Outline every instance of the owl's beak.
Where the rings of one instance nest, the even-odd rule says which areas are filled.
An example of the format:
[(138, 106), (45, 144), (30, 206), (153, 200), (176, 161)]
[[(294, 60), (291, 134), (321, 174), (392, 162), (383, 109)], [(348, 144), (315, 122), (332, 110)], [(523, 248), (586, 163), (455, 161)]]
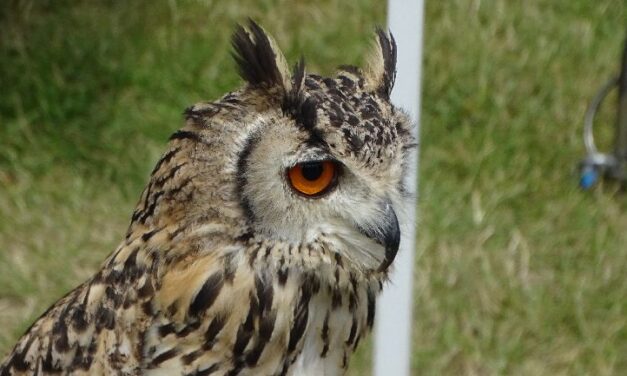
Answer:
[(383, 215), (375, 226), (360, 229), (365, 235), (385, 247), (385, 255), (383, 260), (376, 271), (380, 272), (385, 271), (391, 264), (395, 258), (399, 247), (401, 235), (398, 219), (389, 200), (382, 203)]

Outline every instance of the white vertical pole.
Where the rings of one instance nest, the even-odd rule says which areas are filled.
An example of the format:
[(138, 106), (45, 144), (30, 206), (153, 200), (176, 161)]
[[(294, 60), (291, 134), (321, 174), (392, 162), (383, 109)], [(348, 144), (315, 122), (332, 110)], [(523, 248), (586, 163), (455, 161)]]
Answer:
[[(416, 202), (410, 204), (405, 217), (399, 253), (395, 261), (390, 283), (386, 287), (378, 300), (375, 333), (374, 375), (379, 376), (406, 376), (410, 374), (412, 314), (413, 297), (412, 289), (415, 246)], [(397, 42), (397, 73), (396, 82), (391, 97), (393, 103), (407, 111), (418, 126), (420, 111), (420, 93), (424, 7), (424, 0), (388, 0), (388, 25)], [(417, 151), (412, 155), (411, 168), (407, 181), (407, 188), (417, 195), (417, 166), (418, 160)], [(419, 134), (417, 125), (414, 136), (418, 139)]]

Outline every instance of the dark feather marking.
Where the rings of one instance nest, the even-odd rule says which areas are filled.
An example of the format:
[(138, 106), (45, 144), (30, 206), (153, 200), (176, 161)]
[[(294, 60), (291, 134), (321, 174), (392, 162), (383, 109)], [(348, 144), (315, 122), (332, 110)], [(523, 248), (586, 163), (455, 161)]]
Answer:
[(165, 184), (168, 181), (172, 179), (181, 168), (187, 164), (187, 162), (183, 162), (183, 163), (177, 165), (171, 168), (166, 175), (159, 177), (154, 183), (154, 185), (158, 188), (162, 188)]
[(230, 92), (223, 96), (223, 97), (221, 101), (229, 103), (238, 104), (242, 102), (237, 94), (233, 92)]
[(322, 83), (329, 89), (332, 89), (336, 87), (336, 81), (331, 78), (327, 77), (326, 77), (322, 79)]
[(153, 230), (143, 233), (141, 237), (144, 242), (148, 241), (148, 240), (158, 232), (159, 232), (160, 229), (153, 229)]
[(185, 337), (199, 328), (201, 327), (202, 321), (196, 321), (188, 324), (179, 331), (177, 333), (177, 337), (181, 338)]
[(304, 334), (308, 321), (308, 307), (311, 296), (317, 292), (319, 288), (319, 282), (312, 274), (304, 277), (303, 283), (301, 287), (301, 294), (300, 299), (294, 310), (294, 323), (289, 333), (288, 352), (292, 352)]
[(155, 166), (151, 174), (152, 175), (154, 175), (161, 167), (164, 163), (168, 163), (181, 149), (180, 147), (176, 147), (176, 148), (170, 150), (165, 154), (160, 159)]
[(149, 300), (141, 304), (141, 306), (142, 310), (145, 314), (150, 316), (153, 314), (153, 310), (152, 301)]
[(342, 89), (347, 91), (354, 90), (355, 88), (355, 81), (349, 77), (343, 74), (339, 74), (338, 78), (341, 83), (341, 85)]
[(349, 280), (351, 284), (352, 290), (355, 294), (357, 292), (358, 286), (358, 282), (355, 273), (351, 272), (349, 274)]
[(105, 293), (107, 298), (112, 304), (114, 309), (117, 309), (122, 304), (123, 296), (123, 295), (117, 292), (116, 289), (111, 286), (107, 286)]
[(260, 320), (258, 335), (256, 342), (254, 346), (247, 355), (245, 361), (248, 366), (252, 367), (256, 365), (266, 345), (270, 340), (273, 334), (276, 317), (276, 312), (272, 311)]
[(48, 373), (61, 373), (62, 371), (61, 367), (60, 366), (59, 361), (54, 361), (52, 354), (52, 346), (48, 346), (48, 349), (42, 363), (42, 371)]
[(354, 312), (357, 307), (357, 298), (356, 294), (352, 291), (350, 292), (349, 293), (349, 310), (352, 314)]
[(288, 276), (289, 271), (287, 267), (283, 267), (279, 269), (277, 273), (278, 275), (278, 281), (280, 286), (285, 286), (286, 282), (287, 282)]
[(165, 325), (161, 325), (158, 330), (159, 335), (161, 338), (165, 337), (170, 334), (175, 333), (175, 328), (173, 323), (169, 323)]
[(236, 241), (241, 242), (246, 244), (249, 240), (253, 238), (254, 236), (253, 232), (249, 231), (247, 231), (235, 238)]
[(375, 296), (374, 292), (370, 289), (368, 289), (367, 292), (367, 326), (371, 329), (373, 326), (374, 322), (376, 305), (375, 304)]
[(353, 152), (357, 152), (363, 147), (364, 143), (359, 137), (356, 133), (349, 128), (344, 128), (343, 131), (344, 135), (350, 146)]
[(13, 369), (19, 372), (24, 372), (28, 370), (29, 364), (25, 360), (25, 355), (28, 351), (32, 343), (36, 337), (35, 336), (31, 336), (23, 350), (18, 352), (14, 352), (10, 360), (6, 364), (5, 372), (6, 371)]
[(108, 273), (104, 278), (104, 283), (108, 285), (117, 285), (123, 280), (123, 276), (122, 271), (115, 269), (110, 269)]
[[(340, 254), (339, 253), (335, 253), (334, 256), (335, 261), (339, 267), (343, 267), (343, 260)], [(336, 273), (338, 270), (340, 269), (336, 269)]]
[(151, 366), (157, 366), (162, 363), (172, 358), (178, 354), (178, 350), (176, 348), (172, 348), (172, 349), (166, 351), (162, 353), (153, 359), (151, 363)]
[(257, 301), (251, 299), (249, 312), (245, 321), (242, 325), (242, 328), (246, 331), (251, 332), (255, 329), (254, 328), (255, 317), (258, 317), (260, 312), (259, 309), (259, 305)]
[(71, 326), (79, 335), (87, 329), (88, 324), (86, 316), (87, 314), (83, 304), (76, 306), (71, 316)]
[(308, 129), (309, 133), (309, 136), (306, 142), (310, 147), (319, 147), (326, 151), (328, 151), (330, 148), (328, 144), (324, 139), (324, 137), (323, 133), (320, 129), (316, 128), (310, 128), (312, 129)]
[(223, 266), (224, 280), (228, 283), (232, 283), (235, 276), (236, 270), (236, 265), (233, 264), (233, 260), (236, 253), (232, 252), (227, 254), (223, 257)]
[[(349, 115), (347, 120), (348, 124), (352, 126), (356, 126), (359, 125), (360, 121), (358, 117), (354, 115)], [(364, 143), (361, 141), (360, 141), (360, 142)]]
[(145, 282), (139, 289), (137, 293), (138, 298), (142, 299), (152, 295), (154, 293), (154, 289), (151, 278), (147, 278)]
[(197, 359), (205, 353), (205, 351), (201, 349), (199, 349), (183, 355), (181, 359), (183, 364), (188, 365), (195, 361)]
[[(168, 191), (168, 197), (172, 197), (179, 193), (180, 192), (187, 186), (192, 182), (194, 177), (188, 177), (184, 179), (183, 179), (180, 184)], [(187, 198), (186, 196), (187, 201), (188, 200), (190, 199), (192, 193), (189, 193)]]
[(220, 273), (215, 273), (206, 280), (189, 307), (189, 315), (193, 317), (199, 315), (209, 309), (213, 303), (214, 303), (222, 288), (224, 283), (224, 279)]
[(204, 125), (202, 124), (198, 124), (198, 122), (212, 117), (221, 111), (219, 106), (212, 106), (207, 108), (199, 109), (195, 109), (193, 105), (184, 110), (184, 116), (186, 120), (191, 120), (194, 124), (199, 125)]
[(203, 143), (203, 141), (201, 137), (198, 133), (192, 132), (190, 131), (178, 130), (170, 136), (169, 140), (182, 140), (186, 139), (201, 143)]
[(346, 341), (345, 344), (349, 346), (351, 346), (352, 345), (356, 335), (358, 322), (357, 323), (357, 318), (354, 316), (353, 315), (352, 323), (349, 334), (349, 336)]
[(225, 316), (221, 315), (216, 315), (213, 319), (210, 324), (205, 333), (205, 343), (202, 348), (209, 351), (214, 345), (218, 335), (224, 327), (227, 321)]
[(280, 376), (286, 376), (288, 371), (291, 364), (289, 361), (289, 358), (284, 361), (283, 367), (281, 371)]
[(322, 351), (320, 355), (323, 358), (325, 358), (327, 354), (329, 347), (329, 318), (330, 314), (327, 310), (323, 324), (321, 335), (321, 338), (323, 343), (323, 347)]
[(335, 287), (332, 292), (332, 309), (336, 309), (341, 306), (342, 302), (342, 296), (340, 292), (339, 288)]
[(316, 100), (312, 97), (309, 97), (298, 103), (296, 108), (292, 108), (284, 109), (284, 113), (288, 114), (291, 118), (295, 120), (296, 124), (303, 129), (309, 132), (309, 136), (307, 143), (312, 146), (320, 146), (325, 148), (329, 148), (324, 140), (322, 132), (314, 127), (317, 123), (317, 109), (318, 105)]
[(254, 214), (250, 203), (243, 191), (247, 184), (246, 173), (248, 159), (257, 141), (257, 134), (252, 134), (246, 139), (245, 144), (238, 156), (237, 169), (237, 192), (241, 206), (249, 224), (254, 222)]
[[(137, 209), (135, 209), (132, 214), (131, 221), (134, 222), (138, 220), (141, 215), (141, 210)], [(127, 245), (129, 239), (132, 234), (133, 233), (129, 231), (126, 235)]]
[(238, 70), (241, 77), (251, 85), (255, 87), (269, 87), (277, 85), (282, 85), (282, 76), (277, 65), (276, 54), (272, 47), (270, 40), (262, 28), (253, 21), (249, 20), (248, 24), (250, 35), (242, 26), (238, 25), (235, 32), (232, 37), (233, 57), (238, 66)]
[(243, 360), (239, 358), (234, 358), (232, 364), (233, 362), (233, 369), (232, 367), (226, 375), (227, 376), (235, 376), (239, 375), (244, 366)]
[(305, 77), (305, 64), (304, 59), (302, 56), (299, 61), (295, 66), (292, 80), (293, 86), (290, 92), (285, 93), (282, 104), (282, 110), (284, 114), (289, 116), (296, 120), (299, 125), (304, 125), (300, 120), (298, 115), (301, 111), (305, 98), (303, 90), (303, 81)]
[(259, 310), (262, 315), (264, 311), (271, 309), (273, 301), (274, 291), (272, 283), (266, 283), (261, 279), (259, 275), (255, 275), (255, 281), (256, 297), (259, 304)]
[(261, 248), (261, 245), (256, 245), (250, 252), (248, 259), (249, 266), (251, 266), (252, 267), (254, 263)]
[(319, 131), (313, 132), (317, 121), (317, 102), (314, 97), (306, 97), (303, 88), (303, 84), (305, 80), (305, 66), (304, 59), (301, 57), (300, 61), (295, 65), (293, 77), (293, 86), (291, 91), (285, 94), (281, 107), (284, 114), (294, 119), (297, 125), (311, 133), (312, 142), (319, 142), (323, 140)]
[(302, 288), (301, 288), (303, 296), (307, 295), (307, 303), (311, 295), (318, 293), (320, 288), (320, 281), (315, 274), (309, 274), (304, 277)]
[(53, 326), (53, 337), (56, 338), (54, 342), (54, 346), (55, 350), (61, 353), (67, 352), (70, 348), (68, 338), (68, 329), (66, 324), (64, 320), (60, 319), (61, 320), (57, 320)]
[(109, 354), (108, 358), (109, 362), (113, 369), (121, 369), (124, 365), (128, 359), (128, 355), (124, 354), (121, 353), (119, 346), (116, 346), (113, 352)]
[(152, 182), (150, 182), (147, 187), (145, 191), (145, 196), (143, 202), (144, 200), (142, 207), (143, 205), (142, 214), (143, 214), (148, 207), (149, 205), (149, 200), (150, 200), (152, 196), (152, 192), (153, 186)]
[(128, 273), (131, 269), (135, 269), (137, 267), (136, 262), (137, 255), (139, 251), (139, 246), (136, 246), (131, 252), (124, 263), (124, 271)]
[(87, 347), (87, 352), (88, 354), (93, 356), (96, 352), (98, 348), (98, 343), (96, 337), (93, 337), (90, 343), (88, 349)]
[(78, 346), (70, 368), (72, 370), (77, 370), (75, 369), (87, 371), (91, 366), (93, 357), (89, 353), (89, 349)]
[(251, 304), (246, 320), (239, 328), (237, 334), (235, 343), (233, 347), (233, 355), (235, 359), (241, 357), (253, 334), (254, 324), (254, 312), (255, 310)]
[(276, 311), (272, 311), (262, 317), (260, 321), (258, 334), (259, 338), (262, 342), (267, 343), (270, 339), (274, 330), (274, 327), (276, 319)]
[(186, 226), (182, 226), (180, 227), (179, 227), (171, 233), (169, 235), (169, 239), (172, 240), (182, 232), (188, 228)]
[[(163, 190), (154, 194), (152, 201), (148, 207), (143, 213), (140, 217), (140, 222), (143, 223), (151, 216), (153, 215), (158, 201), (164, 194)], [(146, 200), (147, 202), (148, 198), (147, 196)]]
[(110, 330), (114, 329), (115, 325), (115, 314), (111, 309), (101, 306), (96, 313), (96, 320), (95, 324), (97, 333), (104, 329)]

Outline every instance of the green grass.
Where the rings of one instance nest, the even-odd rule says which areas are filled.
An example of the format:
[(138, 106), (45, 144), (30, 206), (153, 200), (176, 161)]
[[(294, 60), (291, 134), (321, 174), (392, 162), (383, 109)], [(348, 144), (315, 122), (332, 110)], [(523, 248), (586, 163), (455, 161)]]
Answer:
[[(475, 1), (427, 1), (420, 173), (420, 216), (412, 363), (414, 374), (526, 374), (612, 375), (627, 372), (627, 198), (607, 183), (588, 193), (577, 190), (574, 166), (584, 151), (579, 134), (585, 106), (598, 87), (617, 67), (627, 19), (627, 4), (622, 0), (577, 0)], [(380, 1), (228, 1), (112, 2), (12, 0), (0, 3), (0, 232), (0, 353), (6, 352), (20, 334), (48, 305), (91, 274), (122, 237), (136, 199), (169, 134), (181, 125), (181, 111), (190, 104), (217, 97), (239, 84), (229, 53), (229, 38), (234, 24), (253, 16), (275, 35), (292, 63), (303, 53), (311, 70), (329, 74), (339, 64), (360, 62), (375, 24), (385, 24), (385, 3)], [(369, 370), (368, 348), (363, 348), (353, 362), (355, 376)], [(611, 131), (611, 108), (607, 106), (600, 123)]]

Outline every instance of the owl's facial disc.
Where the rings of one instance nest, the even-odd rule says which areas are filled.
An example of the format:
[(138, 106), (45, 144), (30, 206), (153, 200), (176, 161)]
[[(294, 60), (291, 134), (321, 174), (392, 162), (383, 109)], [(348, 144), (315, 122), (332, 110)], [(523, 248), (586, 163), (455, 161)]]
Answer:
[[(341, 172), (342, 166), (340, 162), (333, 160), (317, 160), (298, 163), (287, 170), (286, 176), (294, 192), (310, 199), (319, 198), (330, 193), (337, 186), (338, 176)], [(381, 245), (385, 248), (385, 257), (376, 271), (385, 271), (392, 263), (397, 253), (399, 247), (401, 234), (398, 219), (389, 200), (385, 200), (379, 205), (381, 214), (375, 222), (364, 225), (357, 223), (355, 225), (359, 232)]]
[(399, 222), (393, 207), (395, 191), (387, 185), (380, 185), (380, 179), (350, 159), (334, 154), (328, 147), (305, 143), (306, 135), (295, 131), (294, 127), (276, 122), (261, 122), (257, 131), (250, 134), (239, 164), (240, 199), (247, 210), (248, 222), (255, 235), (294, 244), (320, 244), (344, 257), (351, 264), (363, 270), (383, 272), (390, 266), (398, 250), (400, 238)]

